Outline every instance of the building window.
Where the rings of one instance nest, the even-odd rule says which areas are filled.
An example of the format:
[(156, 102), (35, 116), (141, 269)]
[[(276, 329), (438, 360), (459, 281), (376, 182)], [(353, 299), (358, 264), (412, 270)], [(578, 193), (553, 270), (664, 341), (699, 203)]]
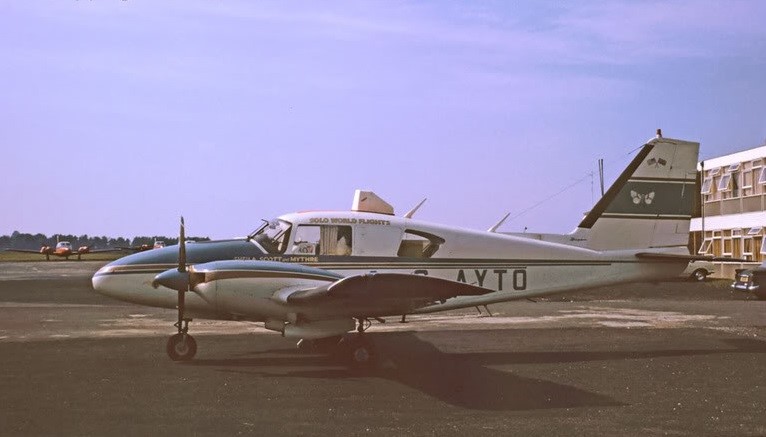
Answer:
[(745, 171), (747, 172), (743, 172), (743, 188), (751, 188), (753, 184), (752, 181), (753, 183), (754, 172), (750, 171)]
[(719, 166), (718, 168), (714, 168), (709, 171), (708, 176), (717, 176), (720, 172), (721, 168)]
[(751, 238), (744, 238), (743, 241), (743, 255), (752, 255), (753, 253), (753, 239)]
[(761, 244), (760, 253), (762, 254), (766, 254), (766, 239), (763, 239)]
[(748, 231), (747, 235), (751, 236), (758, 235), (761, 233), (762, 229), (762, 227), (753, 227)]
[(731, 232), (731, 236), (734, 237), (738, 237), (742, 236), (742, 230), (740, 229), (732, 229)]
[(698, 254), (708, 254), (710, 250), (712, 244), (712, 240), (710, 239), (705, 239), (702, 244), (698, 252)]
[(731, 256), (733, 252), (733, 248), (732, 241), (730, 238), (725, 238), (724, 240), (723, 238), (723, 243), (722, 254), (725, 255)]
[(766, 184), (766, 167), (762, 167), (760, 173), (758, 180), (758, 183), (761, 184)]
[(718, 184), (718, 191), (722, 191), (721, 192), (730, 190), (731, 180), (731, 174), (724, 174), (721, 178)]
[(712, 185), (713, 179), (712, 177), (709, 177), (705, 178), (701, 188), (701, 193), (704, 194), (710, 194), (711, 192)]
[(733, 164), (729, 165), (727, 170), (730, 172), (734, 172), (739, 170), (740, 168), (740, 163), (735, 163), (737, 164)]

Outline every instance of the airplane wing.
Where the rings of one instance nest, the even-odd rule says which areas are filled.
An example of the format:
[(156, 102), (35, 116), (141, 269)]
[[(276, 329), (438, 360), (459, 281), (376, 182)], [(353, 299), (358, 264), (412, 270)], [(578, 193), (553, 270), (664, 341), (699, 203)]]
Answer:
[(90, 249), (86, 252), (84, 254), (104, 253), (113, 252), (120, 252), (123, 250), (119, 248), (108, 248), (106, 249)]
[[(266, 282), (273, 283), (274, 277), (283, 280), (294, 277), (296, 283), (273, 291), (271, 299), (294, 308), (296, 312), (309, 319), (321, 319), (335, 317), (377, 317), (406, 314), (416, 309), (446, 301), (451, 298), (461, 296), (475, 296), (489, 293), (493, 290), (453, 281), (420, 275), (396, 273), (372, 273), (343, 277), (331, 271), (294, 264), (262, 261), (217, 261), (195, 265), (190, 268), (190, 287), (204, 297), (209, 293), (215, 292), (220, 303), (228, 285), (224, 282), (216, 284), (217, 281), (237, 279), (241, 288), (243, 281), (252, 281), (252, 289), (257, 289)], [(315, 282), (311, 285), (306, 284), (307, 280)]]
[(143, 251), (149, 249), (145, 249), (140, 246), (118, 246), (117, 249), (123, 251), (129, 251), (138, 252)]
[(29, 249), (5, 249), (5, 251), (12, 252), (30, 253), (41, 254), (40, 249), (35, 250)]
[(372, 304), (376, 306), (374, 312), (378, 311), (380, 304), (387, 302), (389, 306), (397, 306), (401, 304), (417, 307), (459, 296), (474, 296), (489, 293), (491, 290), (459, 282), (420, 275), (393, 273), (372, 273), (346, 277), (330, 284), (310, 289), (297, 290), (282, 297), (287, 303), (300, 305), (309, 304), (315, 305), (324, 303), (343, 302), (347, 304)]
[(346, 277), (331, 283), (308, 289), (288, 289), (274, 294), (274, 299), (295, 307), (296, 311), (310, 319), (346, 316), (351, 317), (380, 317), (412, 313), (417, 309), (436, 304), (441, 304), (452, 298), (460, 296), (476, 296), (490, 293), (491, 290), (463, 283), (421, 275), (394, 273), (372, 273)]

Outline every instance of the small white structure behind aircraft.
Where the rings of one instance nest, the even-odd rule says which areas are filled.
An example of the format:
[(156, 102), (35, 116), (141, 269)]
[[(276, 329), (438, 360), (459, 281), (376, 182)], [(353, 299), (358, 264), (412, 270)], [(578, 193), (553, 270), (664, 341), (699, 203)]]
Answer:
[(340, 337), (356, 328), (357, 334), (348, 335), (340, 342), (353, 365), (372, 362), (374, 349), (364, 334), (372, 319), (445, 310), (541, 296), (618, 283), (675, 278), (693, 258), (686, 247), (690, 220), (696, 196), (696, 171), (699, 143), (656, 137), (645, 144), (619, 178), (571, 234), (538, 239), (494, 232), (463, 229), (394, 216), (392, 207), (370, 191), (356, 191), (352, 211), (290, 213), (267, 222), (245, 239), (203, 242), (186, 247), (182, 220), (180, 245), (131, 255), (106, 265), (93, 276), (94, 289), (100, 293), (139, 304), (178, 309), (177, 333), (168, 340), (167, 352), (174, 361), (193, 358), (197, 344), (187, 331), (190, 317), (257, 321), (286, 337), (314, 340), (329, 338), (336, 345)]

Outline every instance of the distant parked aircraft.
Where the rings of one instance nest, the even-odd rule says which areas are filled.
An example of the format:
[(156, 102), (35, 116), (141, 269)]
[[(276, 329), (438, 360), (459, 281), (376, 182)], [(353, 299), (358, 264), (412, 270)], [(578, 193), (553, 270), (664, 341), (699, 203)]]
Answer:
[(6, 251), (28, 253), (37, 253), (45, 255), (47, 261), (49, 261), (51, 255), (59, 257), (63, 257), (68, 260), (70, 256), (77, 256), (77, 260), (81, 260), (81, 256), (87, 254), (114, 252), (118, 252), (120, 249), (92, 249), (88, 246), (81, 246), (75, 251), (69, 241), (60, 241), (53, 247), (46, 245), (42, 246), (39, 250), (23, 249), (6, 249)]
[(144, 244), (132, 246), (120, 246), (119, 249), (124, 250), (128, 250), (136, 252), (140, 252), (149, 250), (162, 248), (166, 246), (163, 240), (155, 240), (152, 245), (148, 244)]

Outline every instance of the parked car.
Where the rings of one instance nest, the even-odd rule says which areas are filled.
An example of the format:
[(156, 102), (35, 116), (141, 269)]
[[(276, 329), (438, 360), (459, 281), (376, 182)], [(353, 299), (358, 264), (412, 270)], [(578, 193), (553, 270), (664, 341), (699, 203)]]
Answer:
[(754, 293), (759, 300), (766, 300), (766, 261), (759, 266), (752, 269), (747, 269), (738, 271), (735, 277), (735, 281), (730, 287), (740, 290)]
[(681, 275), (681, 276), (690, 280), (701, 282), (706, 280), (707, 276), (713, 273), (715, 270), (713, 263), (708, 261), (691, 261), (687, 267)]

